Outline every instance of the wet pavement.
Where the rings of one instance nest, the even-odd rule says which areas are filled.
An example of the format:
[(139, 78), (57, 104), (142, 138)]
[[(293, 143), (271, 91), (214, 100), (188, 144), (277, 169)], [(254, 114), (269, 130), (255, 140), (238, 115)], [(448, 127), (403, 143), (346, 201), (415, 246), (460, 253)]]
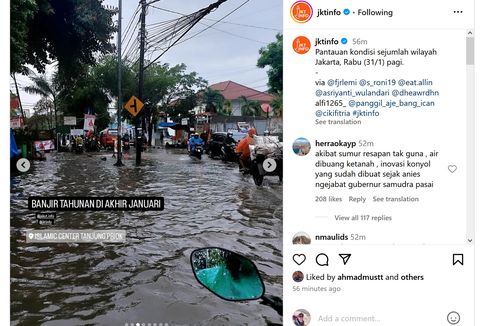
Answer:
[[(224, 247), (244, 255), (255, 262), (264, 279), (266, 293), (282, 297), (282, 187), (277, 177), (265, 177), (263, 187), (255, 186), (251, 176), (241, 176), (236, 165), (203, 157), (202, 161), (192, 160), (183, 149), (155, 149), (144, 153), (141, 167), (134, 167), (134, 148), (130, 154), (124, 158), (125, 167), (115, 168), (112, 153), (49, 153), (45, 162), (33, 162), (29, 173), (11, 177), (11, 325), (123, 325), (133, 323), (180, 325), (266, 325), (270, 323), (282, 324), (282, 318), (271, 308), (256, 301), (235, 303), (222, 300), (199, 285), (193, 275), (189, 260), (192, 249), (208, 246)], [(26, 210), (28, 196), (165, 196), (165, 211), (127, 212), (118, 211), (58, 212), (53, 229), (123, 229), (127, 231), (127, 242), (120, 244), (26, 244), (25, 239), (25, 228), (50, 228), (37, 225), (34, 212)]]

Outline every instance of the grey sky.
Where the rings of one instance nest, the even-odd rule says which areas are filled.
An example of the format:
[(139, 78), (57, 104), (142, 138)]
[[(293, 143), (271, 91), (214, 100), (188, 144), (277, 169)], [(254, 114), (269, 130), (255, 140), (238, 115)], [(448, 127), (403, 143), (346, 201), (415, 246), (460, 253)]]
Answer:
[[(189, 71), (195, 71), (211, 84), (227, 80), (231, 80), (262, 91), (267, 90), (267, 80), (266, 69), (261, 69), (256, 67), (258, 52), (260, 48), (275, 40), (275, 35), (282, 30), (282, 0), (250, 0), (239, 9), (223, 20), (234, 24), (221, 22), (197, 36), (170, 49), (159, 61), (168, 63), (172, 65), (183, 63), (187, 65)], [(209, 5), (216, 0), (161, 0), (154, 3), (154, 6), (186, 14), (191, 13)], [(215, 11), (206, 16), (207, 20), (202, 20), (203, 24), (210, 25), (224, 16), (245, 2), (245, 0), (228, 0)], [(156, 23), (180, 17), (178, 15), (166, 12), (150, 7), (146, 19), (148, 24)], [(123, 0), (123, 22), (122, 27), (124, 32), (140, 1), (134, 0)], [(38, 97), (23, 93), (21, 95), (24, 106), (31, 109)], [(184, 38), (192, 35), (207, 27), (198, 23)], [(29, 85), (29, 79), (24, 76), (18, 76), (18, 82), (23, 86)], [(117, 0), (105, 0), (103, 4), (117, 6)], [(266, 28), (253, 28), (235, 24), (251, 25)], [(124, 43), (122, 49), (127, 48)], [(149, 36), (153, 35), (150, 29)]]

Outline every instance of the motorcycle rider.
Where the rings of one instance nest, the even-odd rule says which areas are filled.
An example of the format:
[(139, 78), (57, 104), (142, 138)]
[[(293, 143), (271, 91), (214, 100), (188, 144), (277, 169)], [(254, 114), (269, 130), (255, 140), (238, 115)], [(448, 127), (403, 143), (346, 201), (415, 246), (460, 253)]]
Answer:
[(83, 142), (84, 142), (82, 137), (79, 135), (75, 138), (75, 144), (78, 145), (82, 145), (83, 147)]
[(223, 141), (221, 148), (221, 152), (220, 154), (222, 159), (226, 161), (231, 160), (229, 161), (234, 161), (237, 156), (235, 153), (236, 144), (237, 144), (236, 140), (232, 137), (234, 133), (230, 132), (227, 132), (226, 137)]
[(128, 150), (129, 150), (130, 146), (130, 137), (128, 133), (126, 133), (122, 136), (121, 141), (123, 149)]
[(188, 144), (189, 148), (189, 151), (192, 152), (195, 148), (196, 146), (201, 145), (201, 146), (204, 145), (204, 141), (200, 138), (198, 133), (195, 133), (189, 140)]
[(83, 152), (84, 143), (84, 139), (79, 135), (75, 138), (75, 146), (74, 151), (78, 153)]
[(256, 131), (255, 128), (250, 128), (247, 133), (249, 134), (243, 139), (239, 142), (235, 150), (235, 151), (239, 156), (240, 170), (242, 171), (246, 169), (251, 164), (249, 163), (250, 157), (250, 150), (249, 145), (253, 144), (254, 143), (254, 139), (252, 138), (256, 135)]
[(226, 139), (225, 137), (224, 144), (227, 145), (233, 145), (231, 144), (235, 145), (237, 144), (236, 140), (233, 137), (233, 133), (231, 132), (227, 132)]

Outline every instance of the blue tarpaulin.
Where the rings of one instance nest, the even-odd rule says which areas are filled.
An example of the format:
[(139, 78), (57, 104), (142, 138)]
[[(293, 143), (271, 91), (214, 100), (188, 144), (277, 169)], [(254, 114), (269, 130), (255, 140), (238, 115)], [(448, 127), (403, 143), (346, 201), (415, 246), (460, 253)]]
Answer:
[(10, 158), (17, 156), (19, 156), (21, 153), (22, 152), (18, 149), (12, 129), (10, 129)]
[(161, 128), (170, 127), (176, 126), (176, 123), (174, 122), (160, 122), (158, 126), (159, 127)]

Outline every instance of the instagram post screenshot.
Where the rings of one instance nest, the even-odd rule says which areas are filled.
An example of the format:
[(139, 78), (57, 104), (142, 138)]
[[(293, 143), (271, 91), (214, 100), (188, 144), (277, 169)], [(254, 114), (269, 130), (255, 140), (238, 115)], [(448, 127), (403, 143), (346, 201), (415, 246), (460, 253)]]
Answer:
[(266, 1), (138, 1), (58, 0), (28, 1), (11, 0), (10, 5), (11, 19), (10, 80), (10, 325), (282, 325), (282, 160), (283, 142), (282, 97), (282, 0)]
[(490, 326), (486, 313), (489, 300), (488, 272), (488, 169), (487, 82), (490, 31), (481, 0), (449, 1), (197, 0), (11, 0), (2, 4), (5, 52), (3, 104), (9, 106), (4, 128), (4, 163), (2, 231), (2, 325), (37, 326), (113, 325), (118, 326), (250, 325), (333, 326)]

